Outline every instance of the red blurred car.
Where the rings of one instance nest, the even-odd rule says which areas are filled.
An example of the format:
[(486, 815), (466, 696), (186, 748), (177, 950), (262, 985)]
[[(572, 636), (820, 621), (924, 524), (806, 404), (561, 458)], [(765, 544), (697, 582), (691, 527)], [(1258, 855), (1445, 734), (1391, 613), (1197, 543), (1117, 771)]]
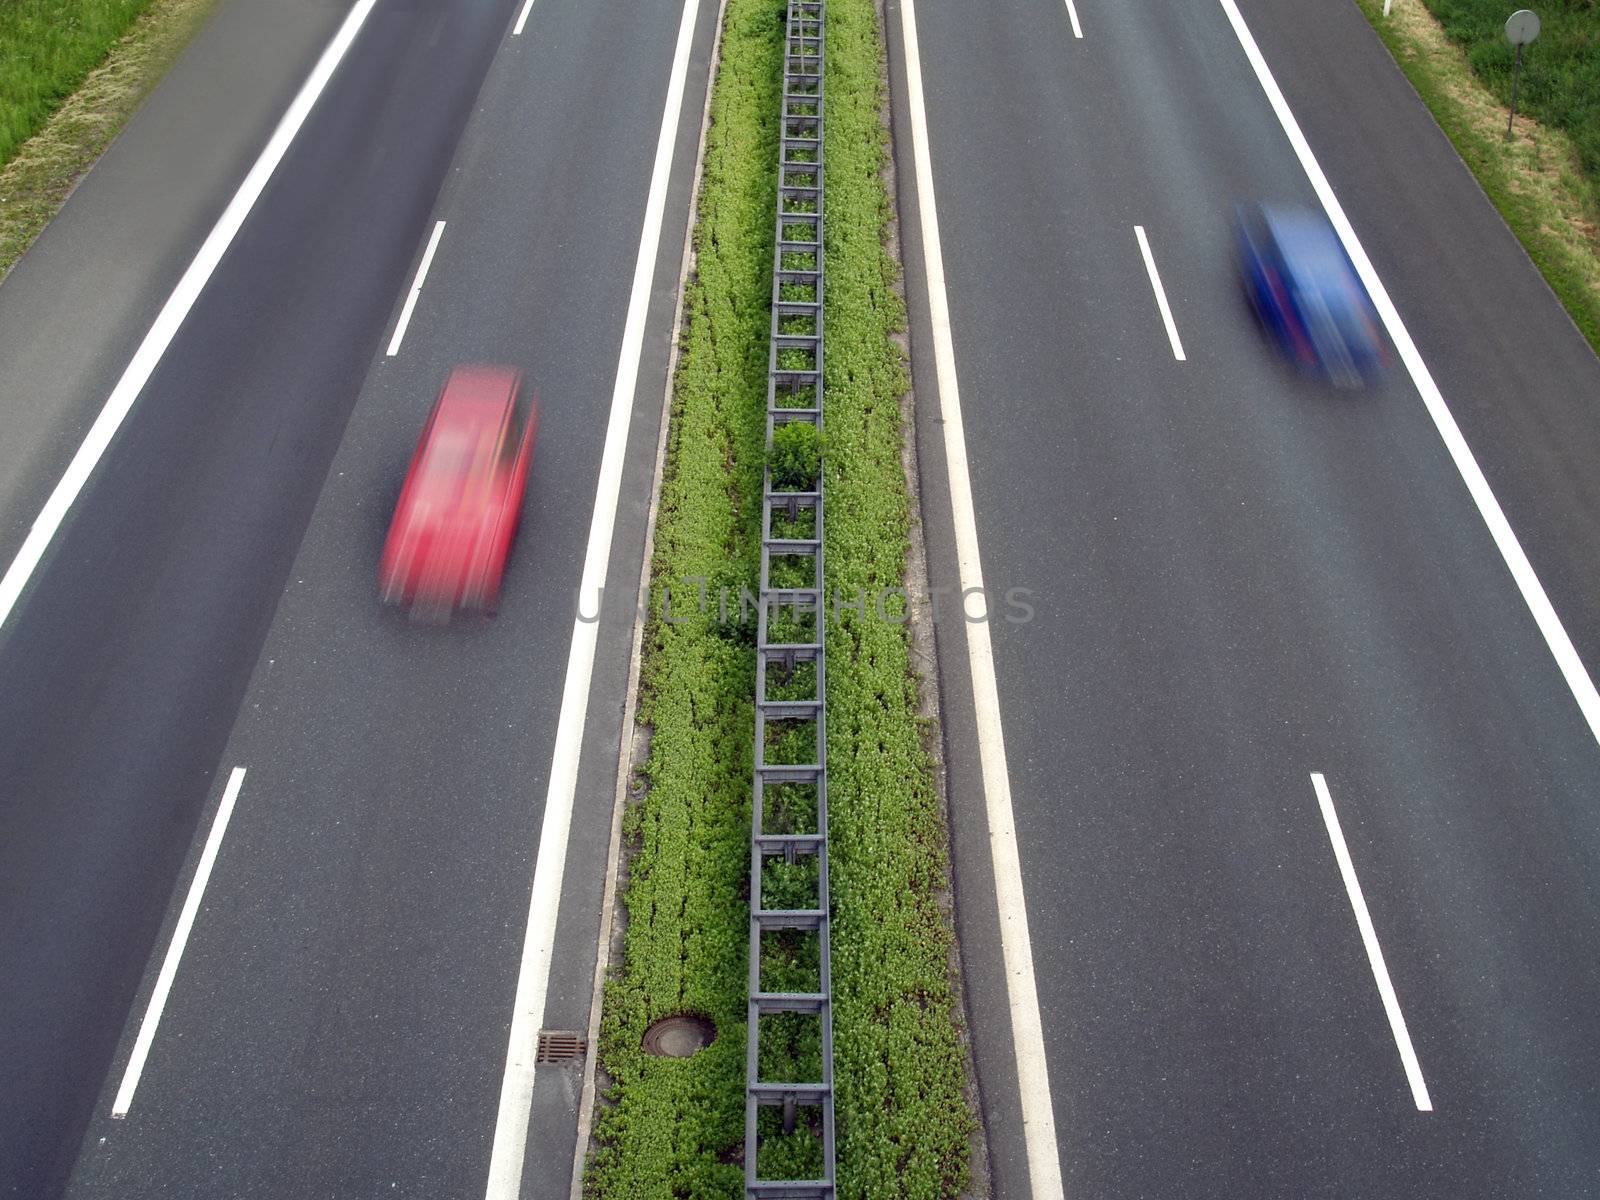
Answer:
[(509, 547), (516, 530), (538, 424), (537, 398), (529, 398), (525, 416), (519, 403), (521, 375), (510, 367), (464, 366), (453, 370), (424, 428), (399, 497), (382, 556), (379, 575), (380, 598), (386, 603), (410, 606), (413, 617), (444, 620), (457, 608), (494, 612)]

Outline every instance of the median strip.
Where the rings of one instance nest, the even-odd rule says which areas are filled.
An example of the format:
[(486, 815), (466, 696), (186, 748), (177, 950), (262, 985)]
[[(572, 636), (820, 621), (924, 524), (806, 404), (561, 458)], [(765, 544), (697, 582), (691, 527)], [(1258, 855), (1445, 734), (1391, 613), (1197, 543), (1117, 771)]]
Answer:
[[(625, 818), (624, 952), (608, 980), (598, 1059), (604, 1090), (585, 1187), (593, 1197), (745, 1196), (744, 1125), (755, 675), (756, 606), (740, 599), (758, 592), (763, 531), (767, 372), (773, 283), (785, 5), (784, 0), (728, 0), (706, 154), (657, 527), (639, 710), (651, 747)], [(883, 238), (893, 212), (880, 173), (885, 161), (879, 33), (871, 0), (828, 0), (825, 49), (827, 199), (824, 392), (827, 396), (825, 549), (829, 596), (818, 616), (828, 663), (825, 719), (838, 1196), (956, 1197), (965, 1185), (974, 1115), (965, 1102), (966, 1068), (950, 968), (951, 934), (938, 900), (948, 873), (944, 823), (916, 710), (917, 692), (902, 615), (875, 602), (903, 585), (911, 517), (901, 462), (903, 365), (890, 336), (903, 319)], [(710, 1021), (716, 1038), (686, 1058), (647, 1054), (645, 1030), (678, 1013)], [(787, 1162), (782, 1138), (763, 1146), (762, 1176), (806, 1177), (816, 1143), (798, 1139)], [(790, 954), (774, 946), (768, 987), (815, 970), (798, 938)], [(775, 536), (804, 542), (808, 513), (773, 515)], [(815, 1053), (802, 1036), (784, 1052)]]

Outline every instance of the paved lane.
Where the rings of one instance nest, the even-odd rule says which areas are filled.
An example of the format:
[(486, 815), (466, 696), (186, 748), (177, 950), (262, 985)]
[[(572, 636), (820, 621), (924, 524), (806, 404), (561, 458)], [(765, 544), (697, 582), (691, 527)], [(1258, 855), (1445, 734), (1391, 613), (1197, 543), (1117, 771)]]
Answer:
[[(1369, 395), (1335, 395), (1287, 374), (1259, 339), (1233, 276), (1228, 222), (1238, 200), (1315, 201), (1219, 5), (1078, 5), (1082, 42), (1059, 5), (995, 5), (982, 22), (940, 0), (917, 4), (946, 276), (987, 584), (1036, 588), (1034, 622), (992, 627), (1061, 1158), (1069, 1196), (1422, 1195), (1585, 1193), (1597, 1180), (1594, 987), (1600, 829), (1592, 817), (1600, 754), (1414, 390), (1402, 373)], [(1289, 61), (1291, 101), (1323, 105), (1310, 134), (1353, 123), (1328, 171), (1358, 229), (1428, 227), (1432, 254), (1373, 258), (1402, 304), (1431, 304), (1418, 340), (1429, 362), (1495, 350), (1476, 325), (1503, 303), (1456, 304), (1452, 278), (1509, 279), (1536, 337), (1561, 351), (1521, 368), (1519, 440), (1481, 446), (1493, 479), (1518, 474), (1531, 495), (1548, 469), (1559, 515), (1514, 507), (1542, 555), (1590, 586), (1552, 592), (1580, 629), (1593, 625), (1593, 519), (1581, 468), (1600, 450), (1600, 430), (1569, 399), (1594, 383), (1594, 363), (1504, 239), (1454, 239), (1384, 185), (1397, 160), (1436, 162), (1438, 133), (1404, 96), (1327, 105), (1394, 70), (1353, 9)], [(991, 942), (987, 850), (960, 628), (941, 627), (964, 946)], [(999, 965), (977, 953), (969, 978), (999, 1195), (1026, 1195)], [(1310, 783), (1325, 772), (1437, 1112), (1417, 1112)], [(941, 452), (914, 230), (908, 270), (934, 583), (954, 578)], [(1454, 363), (1445, 392), (1458, 412), (1494, 409), (1503, 372), (1475, 372)], [(1187, 355), (1173, 356), (1133, 227), (1144, 226)], [(1287, 45), (1306, 7), (1248, 14)], [(1460, 173), (1428, 185), (1482, 206)]]
[[(1451, 147), (1419, 105), (1403, 75), (1383, 63), (1383, 53), (1361, 15), (1342, 5), (1296, 4), (1282, 20), (1273, 7), (1248, 0), (1242, 6), (1326, 172), (1334, 179), (1371, 255), (1388, 265), (1385, 280), (1533, 565), (1592, 675), (1600, 658), (1600, 607), (1593, 603), (1600, 568), (1600, 474), (1590, 469), (1600, 395), (1600, 361), (1582, 339)], [(1319, 53), (1321, 46), (1346, 46), (1371, 68), (1348, 70), (1342, 55)]]
[[(417, 1155), (412, 1177), (484, 1184), (475, 1151), (492, 1129), (498, 1085), (465, 1104), (439, 1064), (499, 1080), (553, 721), (608, 400), (678, 17), (665, 10), (646, 21), (618, 6), (545, 5), (479, 88), (518, 11), (514, 4), (438, 6), (382, 0), (172, 346), (4, 633), (3, 805), (6, 1140), (0, 1178), (20, 1196), (60, 1188), (97, 1092), (108, 1141), (83, 1164), (76, 1188), (140, 1194), (176, 1186), (175, 1162), (197, 1191), (281, 1184), (284, 1171), (338, 1194)], [(543, 388), (546, 417), (524, 539), (498, 623), (437, 636), (380, 617), (372, 605), (372, 562), (417, 427), (449, 364), (476, 356), (519, 362)], [(184, 1028), (186, 967), (133, 1117), (108, 1127), (112, 1055), (161, 923), (208, 793), (213, 807), (237, 750), (252, 769), (196, 932), (195, 1029)], [(636, 436), (628, 443), (612, 580), (637, 579), (676, 277), (712, 22), (700, 21), (679, 137), (644, 355)], [(591, 867), (604, 857), (631, 611), (608, 605), (578, 786), (594, 818), (572, 829), (572, 854)], [(557, 943), (548, 1008), (568, 1028), (586, 1022), (600, 872), (572, 875), (563, 900), (577, 915)], [(435, 207), (452, 209), (453, 226), (398, 358), (381, 356)], [(571, 1157), (572, 1076), (560, 1072), (534, 1095), (536, 1119), (565, 1112), (540, 1149)], [(210, 905), (240, 916), (207, 960)], [(495, 113), (461, 136), (474, 104)]]
[[(221, 762), (249, 767), (234, 817), (127, 1120), (97, 1110), (70, 1194), (84, 1197), (170, 1194), (473, 1195), (484, 1191), (580, 574), (681, 7), (663, 6), (644, 20), (631, 5), (549, 2), (496, 55), (437, 202), (412, 231), (416, 255), (439, 219), (446, 223), (397, 355), (385, 331), (295, 561)], [(375, 604), (375, 565), (404, 466), (443, 377), (461, 360), (515, 363), (540, 393), (542, 420), (521, 530), (497, 618), (421, 627)], [(625, 496), (608, 590), (546, 1026), (586, 1028), (636, 583), (666, 375), (667, 348), (715, 13), (701, 5), (676, 151), (624, 475)], [(540, 1072), (524, 1195), (566, 1196), (573, 1151), (578, 1073), (557, 1067)], [(139, 1008), (116, 1059), (125, 1060)]]
[(60, 1185), (107, 1065), (282, 583), (415, 243), (508, 14), (508, 3), (424, 6), (391, 0), (378, 6), (160, 366), (0, 638), (0, 825), (8, 832), (0, 851), (0, 977), (6, 980), (7, 1019), (0, 1028), (0, 1059), (8, 1063), (2, 1174), (21, 1195), (41, 1195)]

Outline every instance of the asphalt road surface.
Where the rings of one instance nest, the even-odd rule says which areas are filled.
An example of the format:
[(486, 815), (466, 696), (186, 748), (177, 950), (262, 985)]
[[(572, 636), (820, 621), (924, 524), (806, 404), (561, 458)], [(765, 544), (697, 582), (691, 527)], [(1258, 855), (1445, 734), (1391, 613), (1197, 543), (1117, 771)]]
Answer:
[[(637, 388), (628, 388), (615, 540), (599, 544), (611, 566), (583, 742), (544, 1023), (582, 1031), (587, 1023), (636, 587), (716, 7), (698, 2), (686, 56), (675, 55), (685, 7), (565, 1), (427, 4), (380, 0), (154, 373), (0, 637), (0, 795), (4, 1090), (0, 1174), (12, 1195), (484, 1195), (568, 656), (658, 142), (668, 113), (664, 213), (641, 298)], [(497, 619), (425, 628), (376, 605), (375, 563), (399, 484), (424, 417), (452, 365), (475, 360), (514, 364), (539, 391), (543, 419), (521, 529)], [(126, 1117), (110, 1111), (227, 781), (242, 766), (243, 782)], [(536, 1077), (525, 1196), (566, 1196), (573, 1153), (578, 1072), (562, 1067)], [(387, 352), (437, 221), (446, 223), (396, 353)], [(297, 87), (311, 61), (287, 56), (284, 82)], [(686, 79), (678, 109), (667, 104), (675, 62)]]
[[(916, 0), (926, 117), (982, 569), (991, 596), (1031, 588), (1032, 622), (990, 624), (1059, 1161), (1066, 1196), (1600, 1196), (1600, 819), (1600, 748), (1409, 375), (1398, 368), (1372, 392), (1336, 393), (1286, 371), (1254, 325), (1233, 267), (1229, 227), (1237, 202), (1318, 203), (1221, 4), (1010, 3)], [(1600, 367), (1352, 4), (1242, 3), (1263, 53), (1585, 663), (1600, 664)], [(997, 1197), (1031, 1193), (996, 915), (965, 631), (949, 620), (938, 627), (954, 814), (958, 911)], [(957, 577), (897, 4), (890, 3), (891, 62), (930, 566), (936, 586)], [(1355, 916), (1312, 774), (1325, 782), (1415, 1056), (1413, 1080)], [(1169, 338), (1134, 227), (1143, 228), (1183, 352)]]
[[(1, 1177), (16, 1196), (483, 1194), (592, 509), (682, 8), (568, 0), (492, 4), (379, 1), (0, 634), (0, 942)], [(1232, 267), (1229, 222), (1240, 200), (1316, 201), (1221, 5), (919, 1), (922, 74), (979, 540), (990, 590), (1030, 589), (1033, 620), (992, 629), (1056, 1140), (1067, 1195), (1092, 1196), (1600, 1196), (1599, 748), (1407, 372), (1366, 393), (1336, 394), (1287, 372), (1253, 326)], [(1352, 6), (1250, 0), (1243, 14), (1584, 662), (1600, 662), (1599, 367)], [(375, 607), (373, 570), (396, 487), (423, 416), (452, 364), (511, 362), (539, 387), (544, 423), (500, 616), (431, 630)], [(543, 1026), (580, 1030), (586, 1021), (631, 618), (714, 9), (700, 0), (648, 303), (599, 640)], [(960, 926), (996, 1196), (1030, 1196), (963, 627), (940, 623)], [(930, 562), (936, 585), (956, 577), (898, 22), (887, 9)], [(536, 1075), (523, 1194), (567, 1195), (577, 1074), (563, 1067)], [(204, 862), (211, 873), (125, 1118), (110, 1115), (191, 880)], [(4, 474), (8, 551), (51, 482), (35, 468)], [(1390, 1011), (1352, 906), (1356, 877), (1395, 997)], [(396, 354), (386, 353), (437, 222), (445, 224)], [(203, 852), (228, 784), (244, 770), (214, 863)], [(1184, 355), (1168, 334), (1135, 229), (1143, 230)], [(318, 49), (310, 35), (283, 52), (291, 85)], [(1351, 873), (1329, 834), (1335, 807)]]

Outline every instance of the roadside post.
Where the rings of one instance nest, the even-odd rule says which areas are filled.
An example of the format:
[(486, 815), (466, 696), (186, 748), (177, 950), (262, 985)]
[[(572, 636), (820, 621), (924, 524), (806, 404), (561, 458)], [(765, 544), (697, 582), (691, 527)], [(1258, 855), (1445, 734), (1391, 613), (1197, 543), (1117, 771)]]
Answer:
[(1523, 46), (1532, 43), (1540, 33), (1540, 22), (1538, 16), (1530, 10), (1522, 9), (1513, 13), (1506, 22), (1505, 33), (1508, 41), (1516, 47), (1516, 54), (1510, 110), (1505, 140), (1510, 141), (1513, 135), (1512, 129), (1516, 108), (1516, 98), (1521, 66)]

